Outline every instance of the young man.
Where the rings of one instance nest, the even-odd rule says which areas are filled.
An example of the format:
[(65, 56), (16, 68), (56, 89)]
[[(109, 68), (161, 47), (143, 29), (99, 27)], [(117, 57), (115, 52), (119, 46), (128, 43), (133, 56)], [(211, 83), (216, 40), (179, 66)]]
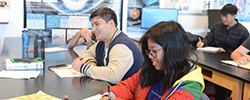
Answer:
[(98, 42), (92, 46), (82, 54), (81, 58), (77, 58), (73, 61), (72, 65), (75, 70), (85, 74), (86, 75), (95, 79), (98, 79), (108, 81), (113, 84), (115, 84), (120, 81), (126, 79), (131, 76), (135, 73), (141, 68), (143, 60), (143, 57), (139, 49), (129, 37), (119, 30), (117, 28), (117, 20), (115, 12), (109, 8), (105, 7), (103, 7), (96, 10), (91, 14), (90, 18), (92, 26), (92, 31), (95, 35)]
[[(238, 10), (236, 6), (231, 4), (226, 4), (221, 10), (221, 20), (223, 21), (218, 22), (214, 25), (213, 26), (211, 30), (204, 39), (196, 44), (197, 48), (201, 48), (201, 47), (210, 45), (218, 47), (220, 47), (220, 52), (231, 52), (235, 50), (238, 47), (249, 37), (249, 33), (245, 27), (241, 24), (239, 23), (237, 19), (235, 19), (236, 15)], [(215, 86), (216, 90), (215, 91), (215, 100), (224, 100), (228, 99), (230, 95), (230, 91), (220, 86), (216, 85)]]
[(198, 42), (196, 46), (198, 47), (196, 48), (201, 48), (201, 47), (210, 45), (218, 47), (220, 47), (220, 52), (224, 52), (228, 51), (231, 52), (233, 51), (239, 46), (249, 37), (249, 33), (245, 27), (241, 24), (239, 23), (237, 19), (235, 19), (237, 12), (237, 8), (236, 6), (231, 4), (228, 4), (224, 6), (221, 11), (221, 22), (218, 22), (214, 25), (213, 26), (211, 30), (207, 35), (202, 41), (203, 42)]

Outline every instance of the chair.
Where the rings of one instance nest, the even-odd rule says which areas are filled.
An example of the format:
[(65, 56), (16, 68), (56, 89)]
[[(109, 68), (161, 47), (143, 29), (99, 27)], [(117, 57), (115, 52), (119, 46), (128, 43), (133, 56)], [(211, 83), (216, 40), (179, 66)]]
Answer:
[(201, 100), (210, 100), (208, 96), (204, 93), (202, 91), (201, 96)]

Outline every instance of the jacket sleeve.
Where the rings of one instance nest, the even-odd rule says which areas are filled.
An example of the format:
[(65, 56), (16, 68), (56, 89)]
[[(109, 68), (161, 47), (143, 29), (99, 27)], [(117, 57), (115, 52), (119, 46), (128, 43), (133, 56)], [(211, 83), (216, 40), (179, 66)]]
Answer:
[(213, 27), (210, 32), (208, 32), (206, 36), (202, 41), (204, 44), (204, 46), (207, 46), (212, 44), (214, 40), (214, 27)]
[[(109, 56), (109, 61), (107, 66), (96, 66), (98, 67), (92, 66), (86, 66), (87, 68), (82, 67), (83, 72), (88, 76), (93, 77), (91, 78), (98, 79), (108, 81), (114, 84), (115, 84), (120, 81), (127, 72), (132, 66), (134, 62), (133, 54), (132, 52), (126, 45), (122, 44), (118, 44), (114, 46), (113, 46), (108, 56)], [(87, 60), (90, 61), (92, 60)], [(90, 49), (92, 49), (91, 47)]]
[[(81, 55), (81, 58), (83, 58), (83, 61), (89, 61), (97, 63), (96, 59), (95, 58), (95, 53), (96, 47), (98, 43), (97, 43), (93, 45), (88, 49)], [(84, 62), (87, 63), (89, 62)]]
[[(139, 84), (139, 77), (140, 71), (139, 71), (136, 73), (131, 77), (123, 81), (118, 82), (116, 85), (110, 88), (110, 91), (114, 93), (116, 97), (116, 100), (133, 100), (134, 98), (135, 92)], [(103, 94), (108, 91), (106, 90), (103, 93)]]
[(242, 35), (243, 33), (243, 35), (239, 42), (239, 46), (240, 45), (246, 40), (247, 40), (248, 36), (249, 38), (249, 33), (246, 29), (246, 31), (243, 31)]

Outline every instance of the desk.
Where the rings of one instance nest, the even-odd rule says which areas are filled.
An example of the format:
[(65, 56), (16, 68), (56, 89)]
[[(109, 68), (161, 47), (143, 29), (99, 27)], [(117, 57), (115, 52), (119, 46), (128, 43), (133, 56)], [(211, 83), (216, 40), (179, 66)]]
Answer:
[(249, 83), (245, 82), (244, 84), (244, 88), (243, 92), (244, 92), (243, 96), (243, 100), (249, 100), (250, 96), (250, 87)]
[[(96, 94), (101, 93), (106, 89), (107, 89), (107, 86), (110, 86), (108, 82), (94, 80), (90, 78), (86, 77), (76, 78), (61, 78), (47, 68), (48, 65), (61, 64), (71, 64), (73, 60), (73, 59), (78, 56), (71, 53), (75, 51), (73, 51), (70, 49), (67, 51), (52, 53), (45, 53), (45, 64), (44, 69), (40, 70), (40, 75), (36, 78), (38, 79), (23, 80), (19, 79), (0, 79), (0, 99), (12, 98), (14, 97), (31, 94), (38, 92), (40, 90), (48, 94), (59, 98), (63, 98), (64, 95), (69, 95), (69, 99), (72, 100), (77, 100), (85, 98)], [(5, 68), (5, 61), (3, 61), (7, 58), (21, 58), (22, 56), (22, 42), (21, 38), (9, 37), (8, 37), (4, 39), (2, 54), (0, 57), (0, 70), (6, 69)], [(65, 44), (52, 44), (52, 40), (48, 38), (48, 40), (46, 37), (45, 41), (47, 42), (46, 46), (49, 47), (54, 47), (52, 46), (61, 47), (67, 47), (67, 45)], [(33, 57), (33, 53), (25, 53), (23, 54), (29, 57)], [(30, 43), (28, 48), (33, 50), (33, 43)], [(29, 41), (33, 41), (32, 37)]]
[(213, 54), (209, 53), (205, 53), (197, 51), (196, 52), (199, 57), (198, 64), (202, 67), (203, 71), (204, 79), (205, 79), (216, 84), (228, 89), (232, 91), (232, 100), (241, 100), (244, 86), (244, 83), (249, 83), (250, 81), (250, 70), (248, 70), (240, 68), (234, 66), (228, 65), (221, 63), (221, 60), (231, 59), (230, 57), (230, 53), (219, 53)]

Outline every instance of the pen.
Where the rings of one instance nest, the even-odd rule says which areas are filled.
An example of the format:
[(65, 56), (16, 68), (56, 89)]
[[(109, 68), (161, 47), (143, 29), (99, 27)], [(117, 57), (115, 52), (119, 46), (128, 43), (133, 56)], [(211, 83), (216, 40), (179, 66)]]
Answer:
[(58, 70), (65, 69), (74, 69), (71, 67), (61, 67), (59, 68), (54, 68)]
[(110, 87), (108, 85), (108, 93), (109, 99), (107, 100), (111, 100), (110, 95), (110, 88), (109, 90)]
[(199, 42), (201, 42), (201, 37), (199, 37)]
[(242, 57), (243, 55), (240, 51), (237, 51)]
[(247, 54), (243, 52), (239, 51), (236, 51), (242, 56), (247, 56)]

